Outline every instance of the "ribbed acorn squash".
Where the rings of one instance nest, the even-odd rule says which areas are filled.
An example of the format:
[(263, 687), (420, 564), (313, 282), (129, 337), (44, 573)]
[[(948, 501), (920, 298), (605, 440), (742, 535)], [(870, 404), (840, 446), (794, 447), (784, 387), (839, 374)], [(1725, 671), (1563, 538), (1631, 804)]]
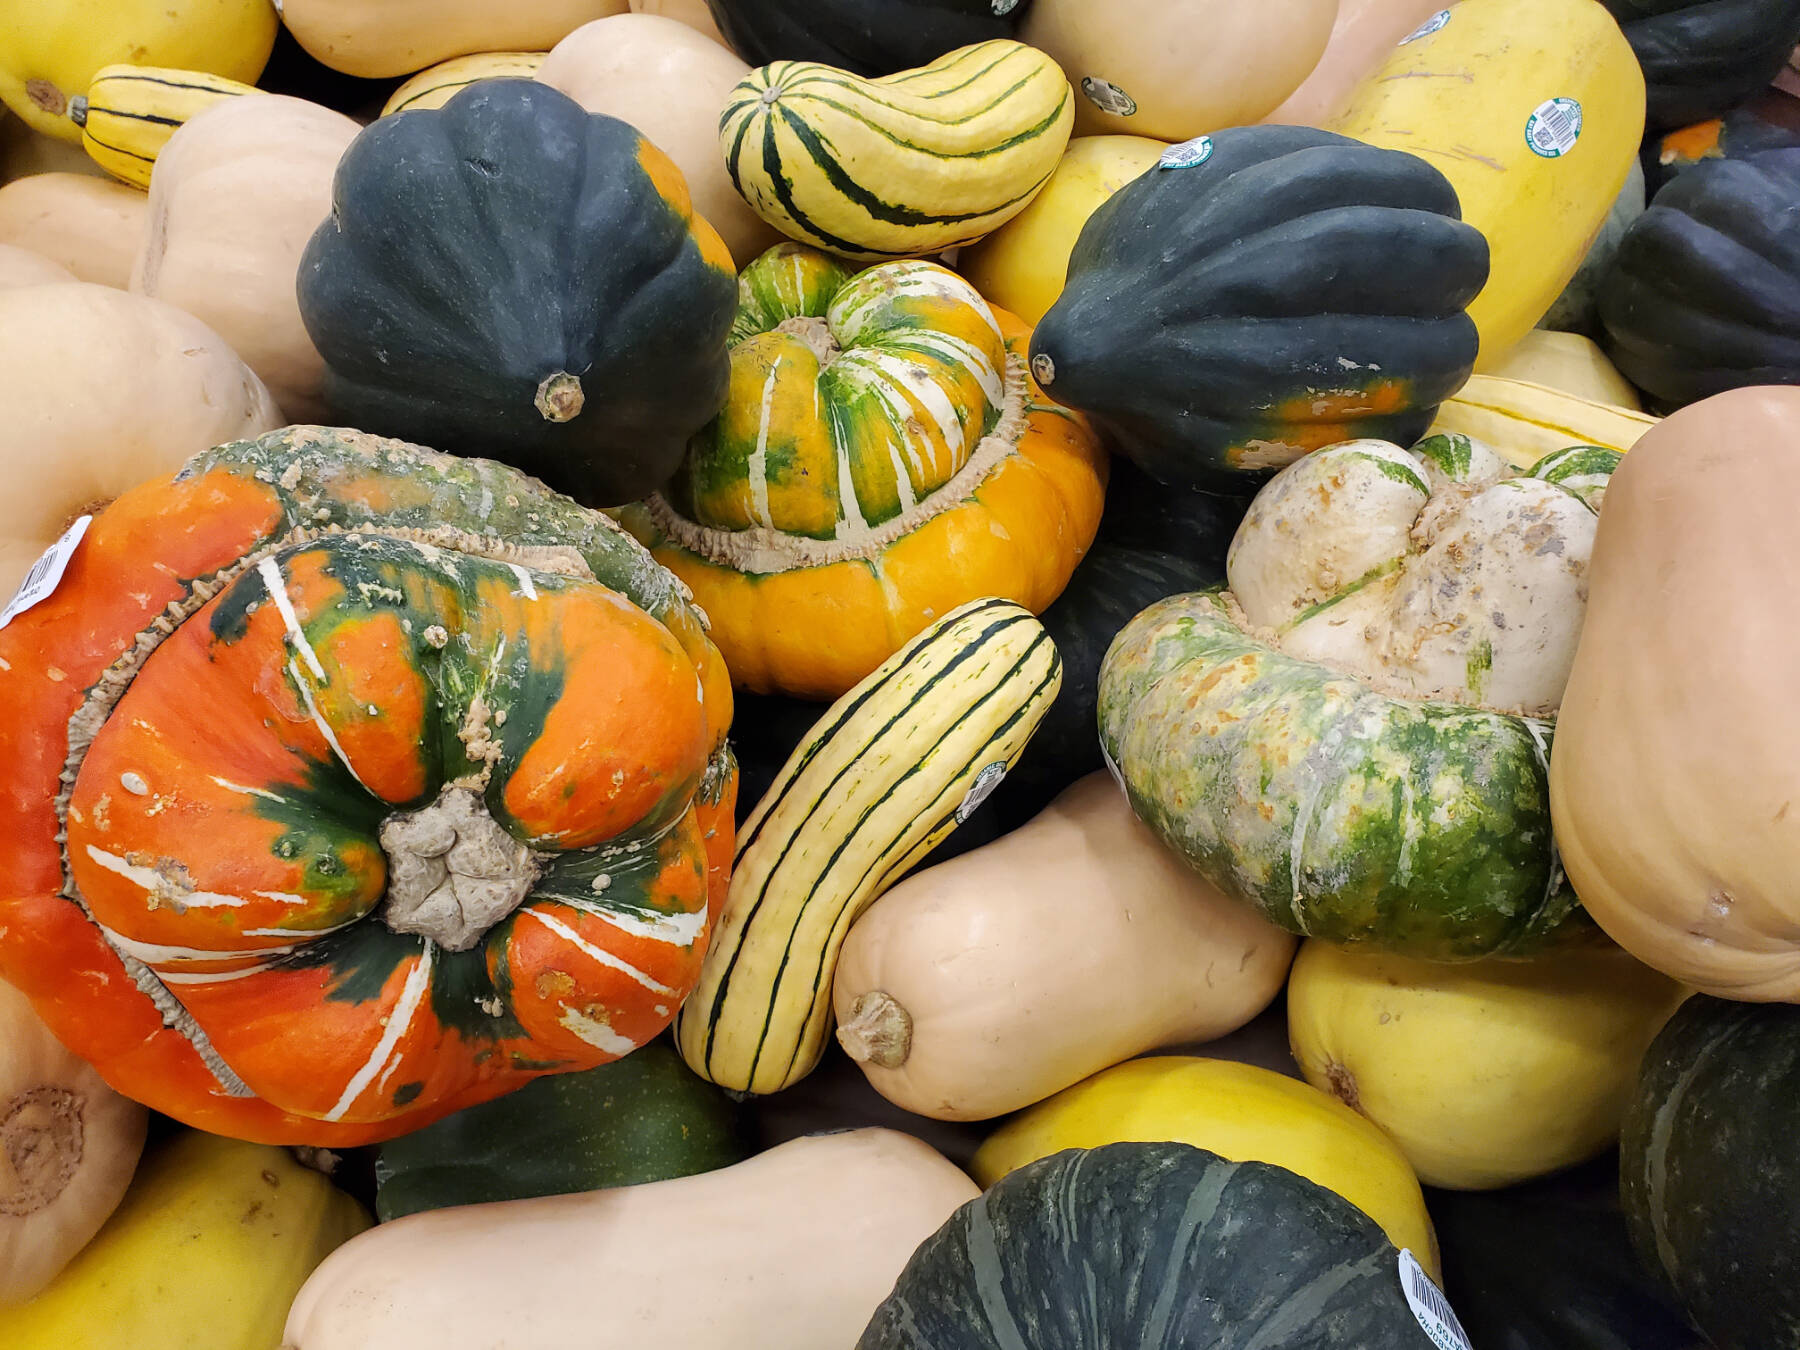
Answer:
[(675, 471), (687, 440), (724, 401), (735, 267), (716, 231), (693, 213), (682, 175), (661, 151), (622, 121), (588, 112), (561, 92), (531, 80), (495, 79), (472, 84), (441, 107), (378, 120), (357, 136), (337, 168), (332, 213), (314, 235), (301, 261), (298, 282), (301, 316), (327, 367), (324, 395), (336, 416), (363, 430), (512, 463), (587, 505), (615, 506), (654, 491)]
[(777, 60), (821, 62), (862, 76), (884, 76), (927, 64), (957, 48), (993, 39), (1014, 37), (1031, 0), (704, 0), (719, 30), (733, 50), (753, 67)]
[(1800, 165), (1799, 147), (1697, 163), (1669, 183), (1628, 231), (1600, 290), (1600, 312), (1608, 355), (1627, 377), (1665, 404), (1686, 405), (1732, 388), (1800, 383)]
[[(1171, 149), (1155, 167), (1112, 196), (1086, 222), (1070, 259), (1066, 288), (1032, 335), (1031, 370), (1038, 383), (1055, 398), (1088, 413), (1113, 445), (1153, 477), (1170, 484), (1200, 486), (1269, 473), (1318, 448), (1362, 435), (1411, 444), (1429, 425), (1435, 406), (1466, 381), (1476, 356), (1476, 328), (1462, 311), (1487, 279), (1487, 245), (1479, 232), (1460, 222), (1456, 195), (1441, 173), (1421, 159), (1298, 125), (1235, 128)], [(1409, 261), (1398, 271), (1385, 260), (1399, 255)]]
[(1438, 961), (1531, 951), (1589, 927), (1564, 880), (1551, 835), (1547, 784), (1552, 726), (1581, 630), (1599, 499), (1618, 454), (1589, 447), (1559, 452), (1525, 475), (1463, 436), (1428, 439), (1409, 451), (1371, 440), (1335, 446), (1295, 463), (1262, 490), (1239, 529), (1226, 566), (1231, 589), (1174, 597), (1145, 610), (1119, 635), (1101, 671), (1099, 713), (1102, 743), (1140, 816), (1201, 873), (1291, 931)]
[(1601, 0), (1618, 21), (1641, 64), (1646, 81), (1648, 124), (1654, 130), (1679, 127), (1718, 115), (1768, 85), (1800, 42), (1800, 0)]

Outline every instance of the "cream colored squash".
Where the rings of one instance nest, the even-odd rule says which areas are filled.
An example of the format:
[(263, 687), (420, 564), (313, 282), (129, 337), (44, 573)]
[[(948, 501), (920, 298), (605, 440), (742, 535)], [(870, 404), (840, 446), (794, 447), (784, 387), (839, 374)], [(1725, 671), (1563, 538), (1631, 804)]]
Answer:
[(1795, 767), (1800, 761), (1800, 641), (1792, 617), (1800, 551), (1793, 510), (1800, 499), (1800, 387), (1734, 390), (1685, 407), (1645, 434), (1615, 473), (1591, 561), (1588, 615), (1563, 704), (1550, 769), (1554, 829), (1570, 881), (1596, 922), (1638, 959), (1710, 994), (1745, 1001), (1800, 1001), (1800, 796)]
[(0, 186), (0, 243), (27, 248), (66, 267), (77, 279), (120, 288), (126, 287), (147, 221), (148, 201), (146, 193), (107, 178), (75, 173), (41, 173)]
[(1287, 1006), (1291, 1047), (1307, 1081), (1364, 1114), (1395, 1140), (1424, 1184), (1454, 1189), (1487, 1189), (1511, 1185), (1588, 1160), (1615, 1141), (1643, 1052), (1684, 994), (1679, 985), (1608, 944), (1531, 958), (1444, 965), (1308, 940), (1302, 947), (1289, 984)]
[(1157, 1047), (1206, 1042), (1227, 1034), (1254, 1018), (1279, 993), (1294, 951), (1294, 939), (1197, 876), (1140, 824), (1111, 776), (1102, 770), (1077, 782), (1028, 824), (998, 840), (903, 880), (857, 920), (843, 946), (833, 989), (839, 1041), (882, 1095), (915, 1114), (957, 1120), (989, 1119), (1041, 1100), (1102, 1069)]
[(1129, 134), (1176, 142), (1221, 128), (1258, 122), (1289, 96), (1314, 68), (1326, 48), (1339, 5), (1334, 0), (1033, 0), (1020, 33), (1021, 40), (1048, 53), (1060, 64), (1076, 93), (1076, 134)]
[(621, 14), (586, 24), (554, 47), (536, 78), (575, 99), (590, 112), (607, 114), (630, 123), (672, 159), (686, 179), (695, 209), (719, 232), (740, 268), (782, 239), (781, 234), (755, 214), (732, 185), (719, 149), (719, 114), (730, 92), (751, 69), (728, 49), (675, 19), (647, 14)]
[(385, 1224), (342, 1247), (318, 1269), (291, 1306), (283, 1350), (495, 1350), (503, 1346), (604, 1350), (847, 1350), (855, 1341), (918, 1245), (979, 1191), (965, 1175), (917, 1138), (882, 1128), (798, 1138), (719, 1171), (618, 1189), (430, 1211)]
[(1264, 122), (1321, 127), (1345, 108), (1358, 87), (1411, 35), (1438, 21), (1458, 0), (1339, 0), (1338, 14), (1324, 52), (1310, 74), (1282, 104), (1264, 118)]
[(76, 279), (71, 272), (60, 264), (29, 249), (9, 244), (0, 244), (0, 289), (4, 289), (62, 281), (72, 281)]
[(1534, 328), (1493, 371), (1494, 377), (1532, 383), (1604, 405), (1640, 413), (1641, 403), (1636, 389), (1613, 365), (1595, 341), (1577, 333)]
[(0, 291), (0, 459), (8, 489), (0, 494), (0, 597), (10, 597), (33, 561), (79, 516), (141, 481), (171, 471), (192, 455), (225, 441), (256, 436), (283, 423), (265, 387), (215, 332), (187, 313), (162, 302), (92, 283), (64, 282)]
[(482, 52), (547, 50), (588, 21), (627, 11), (627, 0), (284, 0), (282, 18), (291, 34), (309, 54), (328, 67), (353, 76), (377, 79), (408, 75), (455, 56)]
[(0, 1307), (15, 1305), (35, 1296), (99, 1230), (125, 1195), (144, 1143), (148, 1116), (146, 1109), (114, 1092), (91, 1066), (63, 1048), (35, 1014), (27, 997), (0, 981)]
[(630, 12), (643, 13), (676, 19), (723, 46), (728, 46), (704, 0), (630, 0)]
[(1034, 326), (1059, 297), (1065, 284), (1069, 257), (1085, 222), (1111, 195), (1154, 165), (1169, 143), (1141, 136), (1091, 136), (1072, 139), (1051, 178), (1025, 209), (987, 237), (961, 250), (956, 267), (986, 299)]
[(198, 317), (220, 334), (259, 376), (290, 421), (319, 421), (328, 415), (322, 394), (324, 365), (304, 327), (297, 302), (295, 278), (301, 254), (317, 227), (330, 213), (332, 179), (338, 160), (360, 128), (351, 118), (304, 100), (278, 96), (226, 99), (182, 125), (159, 155), (151, 181), (149, 223), (131, 278), (132, 290), (173, 304)]

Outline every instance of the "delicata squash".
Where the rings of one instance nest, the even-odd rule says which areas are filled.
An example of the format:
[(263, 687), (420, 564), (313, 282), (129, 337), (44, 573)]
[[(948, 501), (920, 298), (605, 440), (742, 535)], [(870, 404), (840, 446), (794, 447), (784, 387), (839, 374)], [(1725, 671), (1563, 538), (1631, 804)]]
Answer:
[(389, 1137), (548, 1072), (592, 1067), (627, 1053), (663, 1030), (698, 975), (731, 844), (735, 766), (723, 744), (731, 703), (723, 665), (679, 586), (619, 529), (513, 470), (349, 432), (299, 426), (216, 449), (126, 494), (94, 518), (54, 592), (0, 629), (0, 764), (0, 973), (26, 993), (54, 1032), (124, 1093), (207, 1131), (263, 1141), (347, 1145)]

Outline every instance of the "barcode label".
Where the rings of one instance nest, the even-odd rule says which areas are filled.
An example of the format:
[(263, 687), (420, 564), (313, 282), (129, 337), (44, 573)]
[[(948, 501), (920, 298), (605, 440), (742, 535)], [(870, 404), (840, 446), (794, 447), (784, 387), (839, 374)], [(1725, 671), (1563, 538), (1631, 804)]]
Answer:
[(0, 613), (0, 629), (4, 628), (15, 618), (50, 596), (59, 584), (69, 562), (93, 518), (85, 515), (78, 518), (58, 540), (32, 565), (12, 598)]
[(1529, 148), (1543, 158), (1558, 158), (1568, 153), (1578, 141), (1583, 125), (1582, 109), (1578, 101), (1568, 98), (1553, 98), (1541, 103), (1528, 120), (1525, 133)]
[(1410, 1251), (1403, 1249), (1399, 1255), (1399, 1272), (1402, 1291), (1420, 1327), (1440, 1350), (1473, 1350), (1470, 1340), (1448, 1301)]
[(1451, 19), (1451, 12), (1448, 8), (1439, 11), (1400, 41), (1399, 46), (1404, 46), (1433, 34), (1443, 29)]
[(998, 787), (1006, 774), (1008, 766), (1005, 761), (996, 761), (982, 768), (954, 813), (954, 821), (959, 825), (966, 822), (973, 813)]
[(1211, 136), (1203, 135), (1167, 148), (1159, 157), (1159, 168), (1164, 169), (1189, 168), (1204, 164), (1213, 156), (1215, 145)]

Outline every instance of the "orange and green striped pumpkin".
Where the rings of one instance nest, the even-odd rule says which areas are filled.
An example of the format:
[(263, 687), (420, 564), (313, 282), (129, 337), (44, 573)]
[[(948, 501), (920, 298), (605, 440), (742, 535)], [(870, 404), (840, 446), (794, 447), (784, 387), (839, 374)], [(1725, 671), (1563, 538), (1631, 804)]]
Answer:
[(934, 263), (906, 260), (852, 272), (822, 253), (788, 243), (763, 254), (740, 277), (740, 305), (732, 335), (730, 395), (722, 413), (695, 439), (668, 490), (617, 513), (624, 524), (690, 587), (738, 685), (817, 699), (838, 697), (938, 617), (973, 598), (997, 595), (1039, 612), (1059, 595), (1097, 530), (1106, 476), (1104, 455), (1082, 418), (1043, 397), (1024, 370), (1025, 326), (985, 302), (964, 279)]
[(177, 474), (133, 489), (95, 517), (54, 595), (0, 630), (0, 763), (0, 975), (26, 992), (55, 1033), (123, 1092), (200, 1129), (273, 1142), (351, 1145), (391, 1136), (550, 1072), (589, 1068), (627, 1054), (663, 1030), (696, 979), (728, 870), (736, 770), (724, 740), (732, 705), (722, 661), (676, 582), (610, 522), (511, 469), (343, 431), (297, 427), (207, 452)]

